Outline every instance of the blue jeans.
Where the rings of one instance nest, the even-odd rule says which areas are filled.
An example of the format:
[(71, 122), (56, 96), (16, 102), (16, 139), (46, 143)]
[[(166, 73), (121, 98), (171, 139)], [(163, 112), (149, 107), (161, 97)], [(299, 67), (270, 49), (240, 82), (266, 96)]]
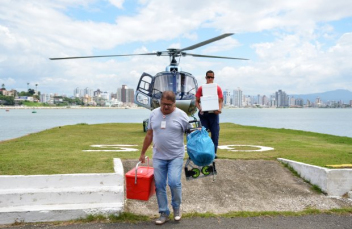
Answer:
[(154, 175), (156, 191), (156, 195), (159, 209), (159, 213), (166, 213), (168, 216), (170, 213), (168, 206), (168, 202), (166, 188), (166, 183), (167, 181), (171, 191), (172, 200), (171, 204), (173, 208), (179, 208), (182, 200), (182, 192), (181, 177), (183, 165), (183, 158), (178, 158), (171, 160), (167, 160), (153, 159)]

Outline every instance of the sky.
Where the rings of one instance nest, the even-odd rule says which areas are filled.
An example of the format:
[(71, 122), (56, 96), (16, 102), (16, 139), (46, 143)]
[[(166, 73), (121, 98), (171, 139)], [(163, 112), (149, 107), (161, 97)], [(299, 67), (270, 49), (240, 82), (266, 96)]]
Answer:
[(88, 88), (114, 93), (123, 85), (135, 89), (139, 79), (143, 72), (153, 75), (165, 70), (169, 63), (169, 58), (164, 56), (142, 56), (65, 60), (48, 60), (54, 57), (136, 54), (163, 51), (169, 48), (184, 48), (226, 33), (234, 33), (234, 35), (190, 51), (196, 54), (246, 58), (250, 60), (234, 60), (202, 58), (187, 56), (178, 60), (182, 70), (194, 74), (200, 86), (205, 83), (205, 71), (212, 69), (215, 73), (215, 80), (223, 89), (232, 91), (239, 88), (247, 95), (270, 95), (280, 89), (289, 94), (304, 94), (317, 93), (339, 89), (352, 90), (352, 4), (345, 0), (314, 0), (308, 1), (255, 0), (249, 1), (227, 0), (216, 1), (210, 0), (179, 0), (175, 1), (155, 0), (30, 0), (0, 0), (0, 87), (3, 83), (7, 90), (27, 91), (29, 87), (44, 93), (56, 93), (72, 96), (75, 88)]

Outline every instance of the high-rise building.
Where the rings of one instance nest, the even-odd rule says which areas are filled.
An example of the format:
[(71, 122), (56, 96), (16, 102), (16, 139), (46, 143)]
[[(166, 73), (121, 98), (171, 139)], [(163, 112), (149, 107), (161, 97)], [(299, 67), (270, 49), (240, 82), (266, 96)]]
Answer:
[(278, 90), (275, 94), (276, 103), (277, 107), (288, 107), (289, 102), (289, 98), (285, 92), (281, 90)]
[(105, 100), (110, 100), (110, 94), (107, 92), (102, 92), (101, 94), (101, 98)]
[(122, 102), (122, 93), (121, 95), (122, 88), (118, 88), (116, 94), (116, 99), (121, 102)]
[(134, 89), (127, 89), (127, 92), (126, 95), (127, 93), (126, 102), (131, 104), (134, 103)]
[(230, 92), (227, 88), (223, 93), (223, 104), (228, 106), (231, 105), (231, 101)]
[(125, 103), (134, 103), (134, 89), (129, 89), (126, 85), (122, 85), (122, 88), (118, 88), (117, 93), (117, 99), (122, 102)]
[(274, 94), (270, 96), (270, 107), (277, 107), (277, 104), (276, 95)]
[(50, 101), (50, 94), (40, 94), (40, 102), (43, 103), (49, 103)]
[(269, 98), (265, 95), (263, 95), (262, 98), (262, 102), (261, 102), (263, 106), (269, 106)]
[(249, 95), (244, 97), (243, 106), (248, 107), (248, 106), (252, 106), (253, 104), (252, 97)]
[(78, 86), (74, 91), (74, 97), (80, 97), (78, 98), (89, 97), (93, 97), (93, 90), (89, 88), (88, 87), (84, 89), (80, 89)]
[(295, 105), (298, 106), (303, 107), (304, 103), (303, 99), (299, 98), (295, 100)]
[(292, 107), (290, 106), (295, 106), (296, 104), (296, 100), (292, 95), (289, 101), (289, 106)]
[(124, 103), (128, 102), (127, 101), (127, 91), (128, 87), (126, 85), (122, 85), (121, 94), (121, 101)]
[(238, 89), (233, 91), (233, 105), (236, 107), (242, 107), (242, 100), (243, 94), (242, 96), (242, 91), (239, 87)]
[(322, 105), (322, 102), (320, 98), (318, 96), (315, 101), (315, 106), (318, 107)]
[(73, 95), (75, 97), (84, 97), (80, 95), (82, 95), (82, 90), (78, 87), (74, 90)]
[(306, 104), (307, 107), (311, 107), (312, 106), (311, 101), (307, 99)]
[(262, 101), (262, 97), (259, 93), (257, 96), (257, 104), (259, 105), (263, 105)]
[(93, 97), (101, 97), (101, 95), (102, 91), (100, 89), (96, 89), (98, 90), (94, 91), (93, 95), (95, 96)]
[(82, 97), (88, 96), (89, 97), (93, 97), (94, 95), (93, 89), (91, 89), (87, 87), (87, 88), (84, 89)]

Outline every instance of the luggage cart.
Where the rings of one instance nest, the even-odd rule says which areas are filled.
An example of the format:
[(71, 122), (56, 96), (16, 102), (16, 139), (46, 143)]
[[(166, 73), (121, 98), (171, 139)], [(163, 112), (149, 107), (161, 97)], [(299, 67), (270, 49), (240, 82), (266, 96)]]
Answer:
[[(186, 180), (190, 180), (207, 177), (210, 175), (213, 175), (213, 181), (215, 181), (215, 175), (217, 175), (217, 172), (214, 159), (210, 164), (206, 165), (196, 165), (194, 161), (193, 162), (189, 156), (184, 167), (185, 172)], [(190, 127), (186, 132), (186, 134), (189, 134), (201, 128), (202, 128), (200, 121), (196, 120), (189, 121), (190, 125)]]

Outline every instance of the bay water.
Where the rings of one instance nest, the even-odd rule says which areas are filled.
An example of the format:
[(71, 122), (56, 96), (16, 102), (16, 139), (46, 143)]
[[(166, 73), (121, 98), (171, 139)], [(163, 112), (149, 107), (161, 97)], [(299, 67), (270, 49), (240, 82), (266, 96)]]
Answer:
[[(149, 117), (150, 111), (146, 109), (92, 109), (64, 108), (62, 109), (35, 109), (36, 113), (32, 113), (33, 109), (0, 109), (0, 141), (11, 139), (59, 126), (70, 125), (74, 125), (80, 123), (94, 124), (105, 123), (140, 123), (142, 132), (142, 122)], [(274, 128), (280, 128), (301, 130), (329, 134), (334, 135), (352, 137), (352, 109), (316, 109), (312, 108), (302, 109), (274, 109), (247, 108), (243, 109), (223, 109), (223, 113), (220, 116), (220, 122), (223, 123), (227, 122), (250, 126), (256, 126)]]

